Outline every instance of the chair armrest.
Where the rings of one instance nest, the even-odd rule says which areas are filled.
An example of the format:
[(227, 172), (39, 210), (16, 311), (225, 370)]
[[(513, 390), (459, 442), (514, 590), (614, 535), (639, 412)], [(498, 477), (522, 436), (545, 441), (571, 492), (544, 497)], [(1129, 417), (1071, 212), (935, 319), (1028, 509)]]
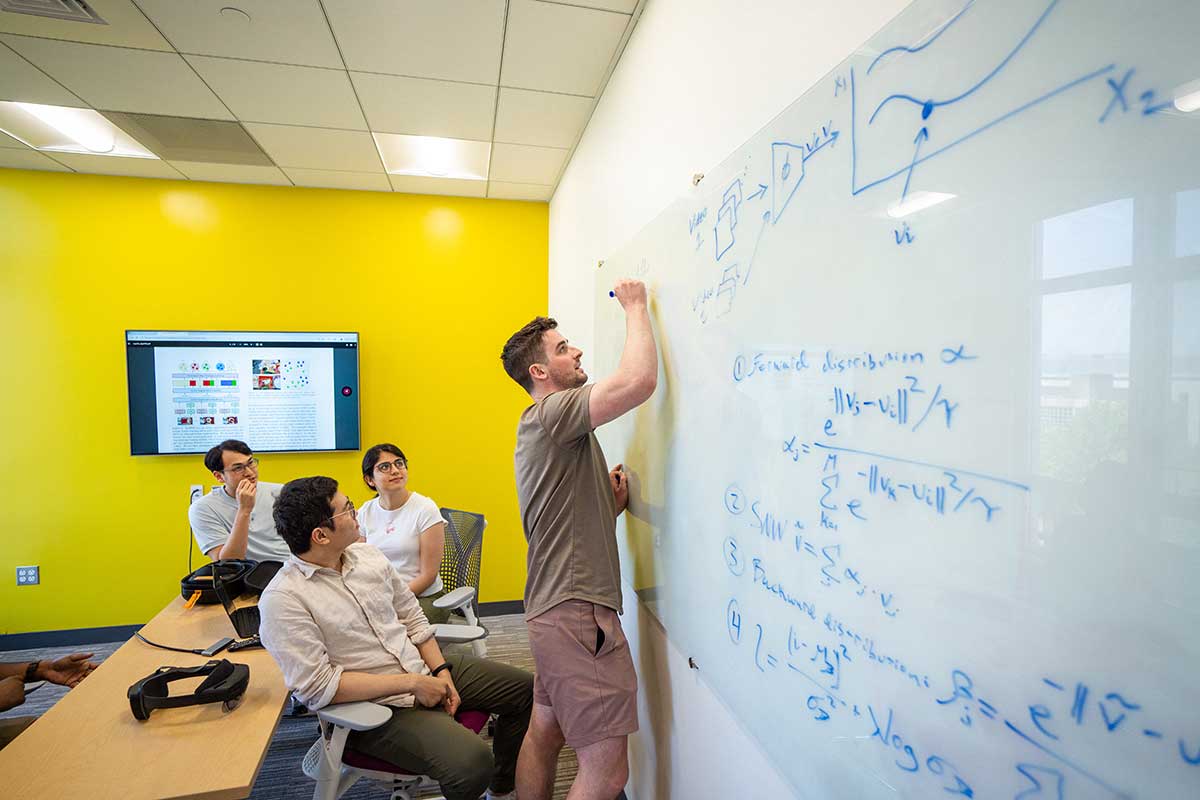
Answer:
[(475, 591), (474, 587), (468, 586), (462, 586), (436, 599), (433, 603), (434, 607), (441, 609), (450, 609), (459, 608), (474, 600), (475, 595)]
[(488, 634), (487, 630), (481, 626), (449, 624), (433, 624), (435, 638), (439, 644), (464, 644), (485, 638)]
[(330, 705), (317, 711), (318, 718), (333, 725), (347, 728), (356, 731), (368, 730), (381, 726), (389, 720), (393, 713), (391, 708), (372, 702), (363, 701)]

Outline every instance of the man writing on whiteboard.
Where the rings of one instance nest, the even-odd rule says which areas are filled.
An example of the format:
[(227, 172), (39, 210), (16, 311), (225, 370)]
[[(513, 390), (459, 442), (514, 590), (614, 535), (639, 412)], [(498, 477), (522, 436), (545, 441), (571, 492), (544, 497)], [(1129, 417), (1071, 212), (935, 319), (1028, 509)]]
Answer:
[(569, 794), (572, 800), (611, 800), (620, 794), (628, 778), (627, 735), (637, 730), (637, 681), (629, 648), (619, 622), (622, 599), (614, 520), (629, 500), (627, 483), (621, 466), (609, 471), (594, 429), (637, 407), (653, 394), (657, 380), (657, 352), (649, 318), (645, 286), (638, 280), (621, 280), (612, 291), (626, 314), (626, 339), (617, 371), (592, 385), (581, 366), (582, 351), (568, 343), (552, 318), (538, 317), (508, 339), (501, 356), (506, 371), (534, 400), (518, 421), (515, 467), (518, 499), (528, 545), (525, 613), (536, 670), (533, 713), (518, 762), (519, 785), (538, 789), (533, 795), (523, 794), (520, 800), (550, 800), (558, 754), (564, 742), (576, 750), (580, 769)]

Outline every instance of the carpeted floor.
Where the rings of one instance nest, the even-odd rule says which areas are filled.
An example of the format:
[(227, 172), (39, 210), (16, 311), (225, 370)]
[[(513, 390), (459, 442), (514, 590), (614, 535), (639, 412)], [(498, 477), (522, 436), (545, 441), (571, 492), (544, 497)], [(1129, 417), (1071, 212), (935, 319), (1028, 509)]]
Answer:
[[(300, 770), (301, 759), (317, 736), (317, 723), (313, 717), (285, 717), (281, 719), (250, 797), (254, 800), (301, 800), (312, 796), (313, 785)], [(522, 615), (490, 616), (482, 620), (491, 632), (487, 641), (488, 657), (532, 671), (533, 664), (528, 645), (527, 632)], [(38, 650), (0, 652), (0, 661), (10, 661), (55, 658), (83, 649), (96, 652), (96, 659), (102, 659), (116, 650), (120, 643), (94, 645), (84, 648), (67, 647)], [(0, 718), (41, 714), (66, 692), (65, 688), (47, 684), (30, 696), (24, 705), (0, 715)], [(565, 747), (560, 759), (554, 798), (560, 800), (565, 797), (577, 770), (575, 754)], [(391, 788), (383, 784), (360, 780), (344, 797), (350, 800), (388, 797)]]

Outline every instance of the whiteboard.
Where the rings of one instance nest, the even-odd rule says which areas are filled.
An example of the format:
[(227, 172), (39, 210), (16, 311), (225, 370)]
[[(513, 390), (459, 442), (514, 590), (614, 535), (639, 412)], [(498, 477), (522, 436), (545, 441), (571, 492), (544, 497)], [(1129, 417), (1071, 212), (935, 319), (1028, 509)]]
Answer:
[[(606, 290), (622, 275), (645, 279), (661, 356), (659, 390), (643, 407), (598, 430), (610, 463), (624, 462), (631, 476), (632, 502), (619, 530), (623, 573), (678, 647), (804, 798), (1200, 798), (1200, 112), (1184, 112), (1200, 87), (1200, 2), (919, 0), (693, 187), (601, 266), (596, 276), (596, 375), (614, 370), (624, 338), (623, 313)], [(752, 41), (712, 55), (735, 66)]]

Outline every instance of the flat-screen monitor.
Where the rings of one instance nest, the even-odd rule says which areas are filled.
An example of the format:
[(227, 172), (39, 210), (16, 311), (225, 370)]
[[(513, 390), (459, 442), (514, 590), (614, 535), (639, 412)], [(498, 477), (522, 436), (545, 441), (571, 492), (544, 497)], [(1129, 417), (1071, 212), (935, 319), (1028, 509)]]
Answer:
[(245, 441), (255, 452), (357, 450), (359, 446), (358, 333), (328, 332), (165, 331), (131, 330), (125, 332), (132, 455), (185, 454), (201, 453), (227, 438)]

